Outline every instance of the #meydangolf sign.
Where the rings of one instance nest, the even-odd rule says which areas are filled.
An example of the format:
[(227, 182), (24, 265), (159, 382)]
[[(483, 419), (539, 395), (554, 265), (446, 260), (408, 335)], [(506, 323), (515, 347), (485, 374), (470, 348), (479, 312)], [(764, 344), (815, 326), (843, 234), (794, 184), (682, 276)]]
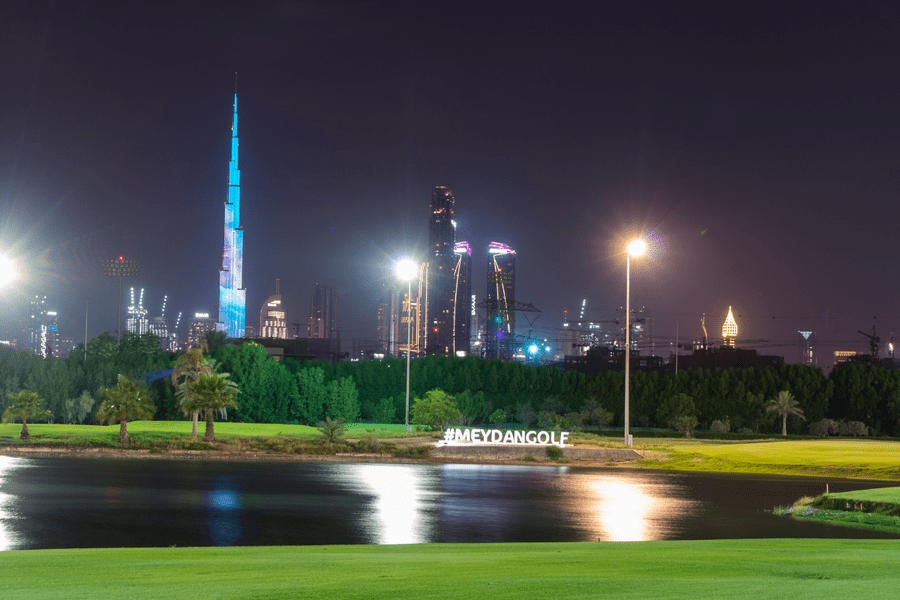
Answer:
[(477, 429), (447, 428), (444, 433), (444, 438), (438, 445), (461, 445), (466, 444), (489, 445), (515, 445), (554, 446), (565, 447), (570, 432), (542, 431), (503, 430), (495, 429)]

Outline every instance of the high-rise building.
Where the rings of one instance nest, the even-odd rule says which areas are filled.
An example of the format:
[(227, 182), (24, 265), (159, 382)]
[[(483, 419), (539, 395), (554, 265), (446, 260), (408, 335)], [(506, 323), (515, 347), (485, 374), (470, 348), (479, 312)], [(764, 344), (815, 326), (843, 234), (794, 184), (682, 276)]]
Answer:
[(392, 303), (393, 297), (389, 298), (380, 299), (376, 308), (376, 316), (377, 320), (376, 331), (376, 339), (379, 352), (386, 355), (391, 355), (394, 351), (394, 333), (395, 322), (392, 318)]
[(260, 309), (260, 337), (267, 338), (287, 339), (287, 324), (280, 291), (280, 280), (276, 278), (276, 293), (269, 297)]
[(483, 353), (486, 358), (500, 358), (504, 360), (511, 360), (515, 345), (515, 251), (505, 244), (491, 241), (488, 251), (487, 289), (486, 300), (487, 307)]
[(229, 165), (228, 199), (225, 203), (224, 218), (224, 242), (223, 257), (219, 283), (219, 315), (217, 328), (231, 338), (241, 338), (245, 331), (246, 291), (242, 283), (243, 231), (240, 222), (240, 173), (238, 161), (238, 150), (239, 146), (238, 129), (237, 97), (235, 93), (231, 146), (231, 159)]
[(444, 186), (436, 186), (432, 193), (431, 214), (429, 221), (429, 250), (427, 260), (428, 265), (427, 308), (425, 351), (429, 354), (448, 354), (453, 352), (454, 344), (454, 267), (458, 261), (455, 251), (455, 234), (454, 207), (455, 201), (452, 191)]
[(149, 331), (149, 325), (148, 312), (143, 305), (144, 288), (141, 288), (137, 303), (135, 299), (135, 287), (130, 289), (130, 301), (127, 308), (126, 331), (130, 332), (136, 335), (141, 335)]
[(338, 291), (336, 287), (316, 284), (315, 292), (312, 298), (310, 308), (310, 315), (307, 326), (307, 338), (340, 338), (337, 326), (337, 299)]
[(466, 354), (470, 353), (471, 329), (471, 314), (472, 310), (471, 303), (471, 249), (468, 243), (464, 241), (454, 244), (454, 253), (456, 257), (456, 262), (453, 272), (453, 294), (452, 298), (453, 320), (453, 337), (452, 352), (458, 354)]
[(45, 358), (52, 356), (61, 356), (59, 346), (58, 316), (56, 312), (48, 309), (47, 297), (43, 295), (36, 295), (29, 304), (21, 338), (18, 345), (19, 349), (26, 349)]
[(723, 341), (723, 345), (734, 347), (736, 338), (738, 334), (738, 328), (732, 312), (732, 308), (730, 305), (728, 313), (722, 329)]
[(217, 328), (217, 321), (207, 312), (197, 312), (188, 322), (188, 332), (187, 341), (189, 347), (193, 347), (199, 344), (205, 337), (209, 331), (215, 331)]

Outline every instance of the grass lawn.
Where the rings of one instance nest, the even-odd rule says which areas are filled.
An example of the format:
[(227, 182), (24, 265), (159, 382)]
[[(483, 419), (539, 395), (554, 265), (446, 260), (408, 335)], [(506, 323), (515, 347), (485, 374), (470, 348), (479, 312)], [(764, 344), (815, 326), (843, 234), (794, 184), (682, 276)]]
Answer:
[[(118, 438), (119, 426), (76, 425), (62, 424), (28, 424), (31, 439), (28, 444), (37, 445), (45, 444), (85, 446), (96, 445), (114, 445)], [(316, 427), (284, 424), (261, 424), (222, 422), (216, 421), (215, 426), (216, 438), (225, 441), (229, 438), (263, 436), (285, 436), (306, 439), (320, 438), (321, 434)], [(128, 424), (129, 435), (135, 444), (174, 437), (189, 437), (191, 432), (191, 421), (135, 421)], [(376, 425), (352, 424), (346, 429), (345, 438), (361, 438), (373, 428), (376, 436), (382, 439), (413, 436), (432, 435), (418, 432), (407, 433), (403, 424)], [(0, 443), (17, 444), (22, 427), (21, 423), (0, 424)], [(198, 424), (198, 434), (202, 440), (206, 424), (201, 420)]]
[(895, 540), (802, 540), (798, 539), (617, 543), (463, 544), (450, 545), (181, 548), (19, 551), (0, 553), (0, 596), (6, 600), (78, 598), (178, 599), (210, 598), (261, 599), (316, 598), (414, 599), (429, 598), (591, 598), (602, 597), (647, 599), (748, 598), (896, 598), (900, 583), (900, 557)]
[(743, 442), (653, 439), (636, 442), (636, 449), (656, 450), (669, 454), (671, 460), (653, 461), (640, 461), (643, 466), (667, 469), (702, 471), (827, 476), (884, 480), (900, 480), (900, 442), (894, 441), (848, 438), (827, 438), (819, 440), (789, 440), (777, 439)]
[(889, 488), (881, 488), (829, 494), (827, 496), (831, 498), (862, 501), (897, 504), (900, 505), (900, 487), (891, 487)]

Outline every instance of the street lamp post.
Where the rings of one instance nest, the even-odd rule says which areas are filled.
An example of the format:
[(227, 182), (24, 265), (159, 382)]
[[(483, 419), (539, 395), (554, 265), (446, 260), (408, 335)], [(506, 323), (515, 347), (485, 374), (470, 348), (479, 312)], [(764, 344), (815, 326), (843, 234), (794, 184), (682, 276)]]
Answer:
[(626, 301), (625, 314), (626, 318), (625, 323), (626, 327), (625, 338), (625, 386), (624, 433), (624, 442), (626, 446), (632, 446), (632, 439), (629, 431), (630, 419), (630, 407), (629, 403), (630, 395), (630, 356), (631, 352), (630, 343), (630, 257), (642, 255), (646, 249), (646, 243), (639, 239), (633, 241), (628, 245), (626, 255)]
[(411, 281), (416, 275), (417, 268), (415, 263), (409, 259), (400, 259), (395, 266), (395, 273), (399, 279), (404, 280), (408, 283), (407, 308), (407, 346), (405, 408), (405, 427), (406, 431), (412, 431), (409, 422), (410, 390), (411, 335), (412, 324), (411, 319)]

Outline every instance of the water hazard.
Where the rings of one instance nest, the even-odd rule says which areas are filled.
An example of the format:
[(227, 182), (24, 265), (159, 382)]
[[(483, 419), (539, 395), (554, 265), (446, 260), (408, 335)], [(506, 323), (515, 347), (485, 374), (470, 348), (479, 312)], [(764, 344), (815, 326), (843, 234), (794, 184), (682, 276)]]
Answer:
[(18, 458), (0, 456), (0, 549), (120, 547), (351, 544), (399, 544), (441, 542), (627, 541), (732, 538), (812, 537), (897, 538), (890, 534), (843, 528), (773, 516), (765, 512), (776, 505), (788, 505), (801, 496), (823, 493), (827, 482), (832, 492), (897, 485), (893, 483), (827, 479), (673, 473), (625, 469), (586, 469), (552, 466), (234, 462), (106, 459)]

